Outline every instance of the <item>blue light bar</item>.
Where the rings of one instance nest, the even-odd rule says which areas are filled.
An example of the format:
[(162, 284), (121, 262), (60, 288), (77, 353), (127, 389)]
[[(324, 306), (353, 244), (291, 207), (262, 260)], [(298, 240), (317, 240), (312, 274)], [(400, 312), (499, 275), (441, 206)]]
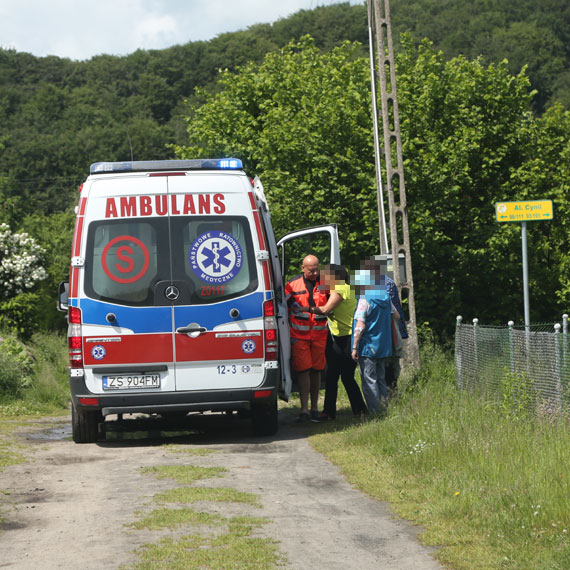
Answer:
[(231, 158), (224, 158), (222, 159), (200, 159), (178, 160), (139, 161), (121, 162), (99, 162), (91, 164), (90, 169), (90, 174), (123, 173), (130, 172), (163, 171), (209, 170), (243, 170), (243, 165), (241, 159)]

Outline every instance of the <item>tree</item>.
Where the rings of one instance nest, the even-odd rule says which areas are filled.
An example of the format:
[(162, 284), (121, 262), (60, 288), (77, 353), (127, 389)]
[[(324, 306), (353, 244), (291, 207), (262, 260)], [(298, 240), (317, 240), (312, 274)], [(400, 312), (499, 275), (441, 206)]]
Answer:
[(378, 239), (369, 85), (369, 68), (365, 58), (360, 57), (360, 45), (347, 43), (327, 53), (322, 53), (308, 36), (297, 43), (293, 42), (279, 52), (268, 54), (261, 65), (247, 64), (236, 73), (222, 72), (216, 93), (199, 90), (202, 102), (191, 105), (187, 119), (189, 145), (174, 147), (179, 158), (233, 155), (243, 158), (249, 171), (261, 176), (271, 205), (274, 225), (281, 234), (303, 225), (338, 223), (346, 259), (353, 258), (363, 252), (376, 252)]
[[(457, 313), (480, 317), (483, 322), (505, 322), (522, 314), (520, 247), (520, 227), (500, 225), (494, 220), (494, 205), (497, 201), (555, 197), (561, 208), (568, 203), (569, 118), (560, 108), (547, 113), (543, 119), (535, 119), (530, 110), (533, 95), (525, 72), (511, 76), (506, 62), (489, 65), (459, 57), (447, 61), (427, 41), (416, 47), (410, 37), (405, 37), (396, 63), (418, 322), (429, 321), (437, 332), (452, 331)], [(308, 37), (268, 56), (261, 65), (250, 64), (233, 73), (222, 72), (216, 92), (201, 91), (189, 108), (188, 123), (189, 145), (174, 148), (180, 158), (236, 155), (264, 181), (278, 235), (304, 225), (335, 222), (339, 224), (345, 262), (378, 252), (377, 216), (369, 96), (369, 71), (367, 59), (359, 57), (359, 45), (349, 44), (322, 54)], [(555, 238), (534, 249), (532, 257), (537, 277), (549, 271), (549, 278), (532, 281), (532, 294), (540, 298), (532, 317), (553, 320), (568, 295), (568, 227), (564, 221), (543, 227), (542, 232), (552, 231)]]

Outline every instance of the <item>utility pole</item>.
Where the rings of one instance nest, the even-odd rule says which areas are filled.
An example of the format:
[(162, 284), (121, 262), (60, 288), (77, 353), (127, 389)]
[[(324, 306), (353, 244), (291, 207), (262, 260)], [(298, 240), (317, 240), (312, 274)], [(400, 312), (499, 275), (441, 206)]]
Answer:
[[(409, 238), (407, 209), (399, 119), (395, 68), (390, 18), (389, 0), (368, 0), (369, 33), (371, 41), (371, 63), (373, 59), (372, 36), (376, 38), (376, 54), (378, 62), (378, 76), (380, 88), (384, 145), (384, 160), (386, 175), (386, 191), (388, 196), (390, 237), (395, 281), (402, 298), (408, 300), (408, 315), (407, 326), (409, 337), (405, 344), (406, 348), (404, 362), (414, 368), (419, 368), (419, 354), (410, 245)], [(399, 259), (400, 254), (404, 254), (405, 270), (405, 279), (401, 277)], [(376, 109), (375, 88), (376, 74), (372, 73), (374, 114)], [(381, 189), (381, 172), (376, 171), (379, 182), (379, 200), (383, 200)], [(380, 223), (381, 233), (385, 223), (381, 219)], [(379, 239), (383, 250), (383, 235)], [(376, 159), (377, 170), (380, 162)], [(384, 208), (379, 206), (379, 213)], [(375, 140), (379, 139), (375, 132)]]

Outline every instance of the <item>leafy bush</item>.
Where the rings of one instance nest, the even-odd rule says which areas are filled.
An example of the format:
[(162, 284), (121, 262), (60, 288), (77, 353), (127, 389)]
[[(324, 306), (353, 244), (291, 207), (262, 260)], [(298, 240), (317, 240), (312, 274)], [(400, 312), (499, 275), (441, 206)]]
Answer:
[(6, 301), (0, 302), (0, 329), (9, 330), (24, 340), (28, 340), (38, 327), (38, 322), (40, 315), (40, 307), (39, 296), (35, 293), (22, 293)]
[(46, 404), (58, 408), (65, 408), (69, 401), (69, 388), (67, 371), (68, 357), (65, 335), (54, 333), (37, 333), (32, 336), (30, 346), (35, 358), (33, 382), (26, 391), (27, 398), (37, 403)]
[(24, 345), (13, 337), (0, 338), (0, 400), (9, 400), (21, 397), (25, 389), (31, 385), (31, 376), (33, 365), (33, 358), (31, 354)]

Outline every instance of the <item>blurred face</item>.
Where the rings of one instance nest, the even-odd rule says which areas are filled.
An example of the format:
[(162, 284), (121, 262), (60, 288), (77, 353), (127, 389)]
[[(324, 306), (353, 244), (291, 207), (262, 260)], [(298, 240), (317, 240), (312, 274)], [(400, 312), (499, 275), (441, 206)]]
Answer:
[(319, 276), (319, 262), (317, 258), (313, 256), (307, 256), (304, 260), (302, 266), (302, 272), (305, 278), (311, 281), (316, 281)]
[(334, 274), (326, 267), (320, 271), (319, 278), (322, 290), (328, 292), (330, 291), (330, 287), (334, 285)]
[(330, 291), (330, 288), (336, 284), (341, 282), (335, 274), (333, 270), (329, 266), (325, 266), (320, 272), (320, 278), (321, 287), (326, 291)]

